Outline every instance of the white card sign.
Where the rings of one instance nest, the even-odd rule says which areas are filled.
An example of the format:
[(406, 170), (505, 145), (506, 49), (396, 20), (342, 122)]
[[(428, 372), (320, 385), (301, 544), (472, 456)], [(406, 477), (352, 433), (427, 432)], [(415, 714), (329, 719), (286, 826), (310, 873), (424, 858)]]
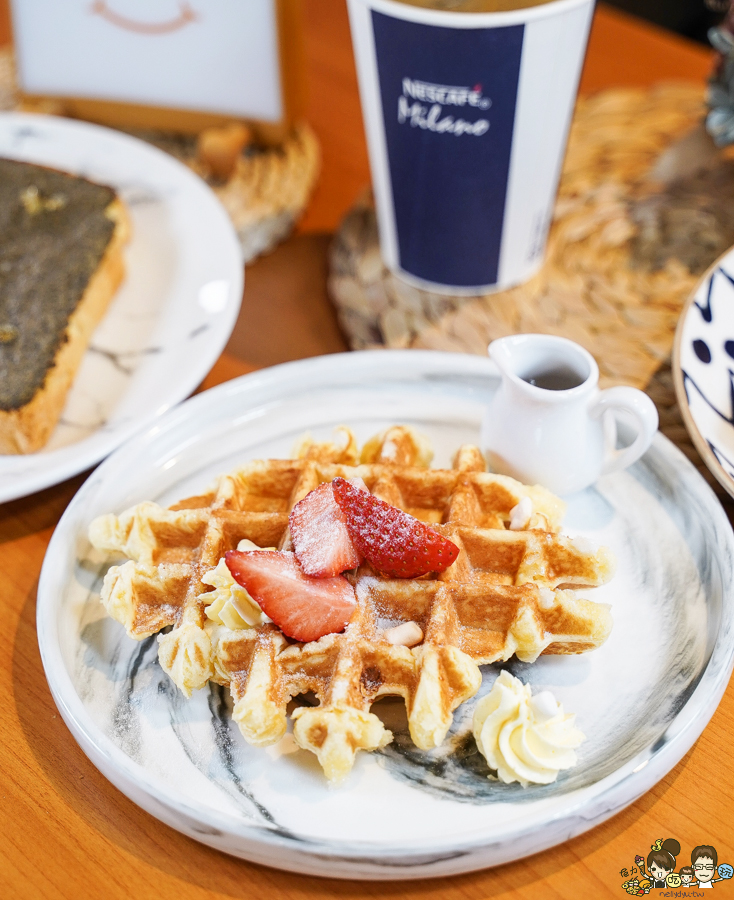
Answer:
[(20, 85), (25, 95), (114, 102), (120, 104), (181, 110), (277, 123), (285, 117), (277, 0), (12, 0), (13, 30)]

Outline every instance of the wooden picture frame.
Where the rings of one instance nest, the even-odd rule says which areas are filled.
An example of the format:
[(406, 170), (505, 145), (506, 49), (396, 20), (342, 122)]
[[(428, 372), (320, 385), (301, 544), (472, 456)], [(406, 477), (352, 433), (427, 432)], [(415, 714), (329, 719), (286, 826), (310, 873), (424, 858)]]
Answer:
[[(10, 0), (19, 87), (24, 109), (45, 109), (115, 127), (172, 131), (194, 134), (208, 127), (243, 121), (250, 125), (258, 142), (272, 144), (281, 143), (304, 109), (304, 67), (300, 0), (256, 0), (261, 23), (268, 18), (268, 6), (272, 8), (276, 31), (275, 54), (272, 83), (268, 87), (280, 100), (270, 104), (278, 115), (260, 115), (255, 107), (250, 115), (245, 104), (231, 111), (213, 108), (216, 104), (193, 102), (190, 106), (181, 98), (169, 105), (146, 101), (146, 85), (130, 88), (130, 100), (125, 99), (125, 60), (121, 66), (119, 57), (137, 47), (146, 53), (149, 66), (155, 39), (160, 45), (161, 72), (165, 73), (167, 58), (178, 66), (181, 57), (172, 57), (183, 44), (178, 35), (188, 29), (186, 41), (192, 47), (193, 25), (218, 8), (220, 30), (225, 31), (227, 10), (220, 0), (157, 0), (179, 12), (155, 21), (149, 3), (142, 21), (125, 14), (125, 7), (136, 0)], [(71, 51), (68, 33), (53, 42), (51, 17), (60, 22), (66, 4), (71, 29), (71, 44), (90, 41), (104, 29), (104, 39), (121, 72), (112, 97), (101, 96), (91, 88), (95, 81), (94, 63), (89, 63), (89, 90), (66, 91), (63, 63)], [(236, 68), (239, 76), (246, 75), (247, 60), (237, 59), (236, 46), (231, 30), (218, 36), (209, 16), (209, 31), (201, 36), (209, 43), (201, 58), (213, 54), (216, 40), (230, 56), (230, 69)], [(236, 27), (242, 28), (247, 7), (236, 8)], [(272, 35), (270, 31), (257, 46), (260, 54)], [(48, 57), (58, 51), (58, 64), (54, 69)], [(258, 35), (249, 34), (250, 43), (257, 42)], [(169, 76), (168, 90), (177, 91)], [(205, 80), (212, 66), (200, 73)], [(76, 81), (84, 72), (81, 65)], [(115, 43), (115, 28), (120, 34)], [(100, 73), (100, 59), (95, 62)], [(217, 89), (213, 83), (212, 99)], [(155, 88), (155, 77), (149, 83)], [(253, 71), (253, 77), (263, 74)]]

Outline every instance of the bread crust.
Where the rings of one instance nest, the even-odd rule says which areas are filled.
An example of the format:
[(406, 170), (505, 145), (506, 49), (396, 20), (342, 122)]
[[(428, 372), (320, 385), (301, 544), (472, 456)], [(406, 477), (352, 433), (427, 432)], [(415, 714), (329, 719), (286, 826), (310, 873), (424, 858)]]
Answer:
[(115, 222), (115, 227), (99, 265), (88, 281), (87, 286), (76, 308), (69, 318), (63, 337), (52, 364), (46, 373), (43, 384), (28, 403), (16, 410), (0, 411), (0, 454), (25, 454), (35, 452), (46, 444), (61, 415), (68, 391), (75, 376), (94, 330), (106, 311), (125, 274), (123, 248), (132, 233), (127, 209), (118, 197), (106, 207), (105, 215)]

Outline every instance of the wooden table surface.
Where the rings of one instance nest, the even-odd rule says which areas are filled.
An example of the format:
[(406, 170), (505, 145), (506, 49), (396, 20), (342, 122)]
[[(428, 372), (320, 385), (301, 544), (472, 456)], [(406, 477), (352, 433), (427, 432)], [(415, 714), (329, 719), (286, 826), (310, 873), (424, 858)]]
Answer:
[[(636, 854), (646, 855), (657, 838), (675, 837), (683, 847), (679, 866), (695, 844), (714, 844), (721, 862), (734, 862), (734, 761), (730, 750), (734, 736), (734, 688), (731, 684), (711, 722), (689, 753), (655, 788), (613, 819), (561, 846), (507, 866), (448, 879), (397, 883), (330, 881), (284, 873), (235, 860), (188, 839), (144, 813), (108, 783), (83, 755), (58, 715), (44, 677), (35, 632), (36, 588), (45, 550), (58, 519), (87, 474), (28, 497), (0, 505), (0, 597), (10, 616), (0, 640), (0, 896), (6, 898), (192, 898), (215, 897), (304, 900), (315, 897), (366, 898), (377, 896), (449, 900), (620, 896), (621, 870), (630, 867)], [(269, 256), (248, 267), (243, 311), (227, 349), (204, 384), (210, 386), (266, 364), (347, 349), (325, 292), (327, 238), (368, 180), (367, 161), (344, 0), (308, 0), (305, 4), (310, 95), (308, 115), (322, 142), (324, 174), (297, 233)], [(582, 87), (585, 92), (613, 86), (644, 86), (662, 78), (704, 79), (711, 61), (706, 50), (603, 7), (596, 14)], [(0, 44), (8, 39), (7, 9), (0, 2)], [(722, 882), (716, 890), (734, 892), (734, 884)]]

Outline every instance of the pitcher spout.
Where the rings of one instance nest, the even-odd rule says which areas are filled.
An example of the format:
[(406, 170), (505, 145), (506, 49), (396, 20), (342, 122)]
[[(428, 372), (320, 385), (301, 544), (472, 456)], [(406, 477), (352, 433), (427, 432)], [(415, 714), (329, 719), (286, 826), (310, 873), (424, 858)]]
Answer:
[(513, 374), (512, 369), (512, 337), (496, 339), (490, 343), (488, 349), (488, 353), (490, 357), (499, 369), (502, 376)]

